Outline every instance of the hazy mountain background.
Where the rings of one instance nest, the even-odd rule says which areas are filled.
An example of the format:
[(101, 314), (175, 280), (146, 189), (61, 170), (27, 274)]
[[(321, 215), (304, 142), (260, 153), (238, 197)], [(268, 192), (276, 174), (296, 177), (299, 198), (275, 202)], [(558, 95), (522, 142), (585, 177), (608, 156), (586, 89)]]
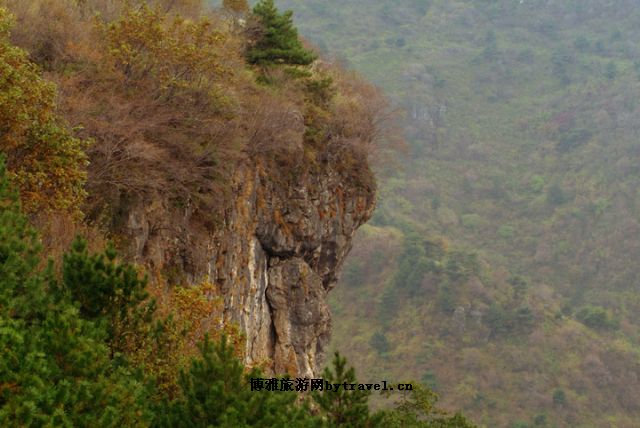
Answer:
[(449, 408), (461, 408), (477, 422), (489, 427), (637, 427), (640, 420), (639, 192), (640, 170), (640, 1), (466, 0), (289, 0), (277, 2), (279, 7), (293, 9), (302, 35), (378, 84), (404, 112), (403, 126), (411, 150), (398, 163), (381, 165), (380, 195), (375, 219), (361, 232), (340, 284), (333, 293), (334, 346), (346, 354), (364, 379), (417, 379), (433, 386)]

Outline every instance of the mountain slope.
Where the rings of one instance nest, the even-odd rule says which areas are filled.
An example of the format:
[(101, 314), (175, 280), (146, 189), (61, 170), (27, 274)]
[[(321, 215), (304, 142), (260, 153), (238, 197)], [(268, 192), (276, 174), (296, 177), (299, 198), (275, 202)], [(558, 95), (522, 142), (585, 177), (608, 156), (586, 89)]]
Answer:
[(412, 151), (381, 184), (378, 208), (371, 226), (366, 225), (333, 298), (335, 321), (334, 346), (346, 350), (361, 372), (372, 378), (412, 377), (436, 385), (446, 404), (460, 406), (487, 426), (636, 426), (640, 411), (636, 396), (640, 390), (638, 260), (638, 191), (640, 61), (637, 1), (437, 1), (288, 1), (279, 4), (295, 11), (301, 33), (377, 83), (405, 110), (404, 128)]

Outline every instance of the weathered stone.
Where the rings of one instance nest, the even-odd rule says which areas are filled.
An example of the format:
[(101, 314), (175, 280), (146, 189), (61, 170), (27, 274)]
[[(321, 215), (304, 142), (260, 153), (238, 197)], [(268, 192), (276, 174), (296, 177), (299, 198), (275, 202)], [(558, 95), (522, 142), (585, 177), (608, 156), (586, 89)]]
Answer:
[(161, 215), (157, 200), (166, 212), (171, 212), (170, 204), (159, 195), (132, 205), (128, 223), (135, 258), (158, 270), (179, 269), (188, 283), (207, 279), (217, 285), (224, 299), (224, 321), (236, 323), (246, 335), (246, 364), (266, 364), (269, 371), (311, 377), (318, 374), (330, 336), (330, 313), (325, 299), (329, 290), (335, 286), (337, 276), (350, 249), (353, 236), (357, 228), (370, 218), (374, 208), (374, 189), (350, 182), (327, 166), (322, 170), (296, 178), (293, 182), (275, 181), (269, 173), (254, 165), (245, 165), (237, 168), (231, 189), (236, 197), (225, 211), (221, 224), (214, 228), (197, 227), (189, 212), (176, 216)]
[(326, 292), (322, 284), (321, 278), (302, 260), (298, 258), (293, 258), (282, 261), (278, 259), (272, 260), (269, 272), (269, 286), (267, 290), (267, 299), (271, 307), (275, 334), (274, 371), (278, 373), (289, 373), (313, 378), (317, 360), (323, 358), (323, 351), (328, 342), (330, 330), (330, 317), (329, 310), (325, 302)]

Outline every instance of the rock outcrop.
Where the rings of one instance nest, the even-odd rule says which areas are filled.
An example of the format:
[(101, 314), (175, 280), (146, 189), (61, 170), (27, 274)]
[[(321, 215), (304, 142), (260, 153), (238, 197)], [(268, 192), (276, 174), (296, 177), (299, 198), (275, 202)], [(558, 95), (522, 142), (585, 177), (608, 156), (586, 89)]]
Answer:
[(127, 226), (137, 258), (157, 269), (176, 266), (187, 275), (192, 283), (206, 278), (217, 286), (224, 299), (224, 321), (235, 322), (246, 335), (246, 363), (266, 365), (268, 371), (310, 377), (318, 374), (330, 336), (331, 318), (326, 301), (327, 293), (335, 286), (338, 273), (351, 247), (352, 239), (357, 228), (369, 219), (374, 209), (374, 187), (347, 178), (327, 165), (313, 172), (278, 180), (273, 172), (259, 165), (242, 165), (235, 171), (231, 192), (235, 200), (227, 206), (220, 225), (213, 228), (196, 228), (188, 207), (172, 218), (161, 215), (169, 202), (156, 203), (140, 200), (129, 213)]

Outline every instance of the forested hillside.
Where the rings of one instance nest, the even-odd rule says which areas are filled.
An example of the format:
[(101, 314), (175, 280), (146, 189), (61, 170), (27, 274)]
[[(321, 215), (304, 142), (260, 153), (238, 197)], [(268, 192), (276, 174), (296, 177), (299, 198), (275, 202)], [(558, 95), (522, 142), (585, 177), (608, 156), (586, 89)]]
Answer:
[(397, 405), (380, 411), (368, 407), (374, 384), (359, 384), (354, 371), (336, 351), (329, 367), (322, 372), (331, 324), (326, 298), (347, 255), (356, 229), (371, 217), (377, 185), (368, 161), (389, 110), (381, 93), (354, 73), (324, 61), (299, 38), (290, 12), (279, 11), (272, 0), (262, 0), (251, 9), (245, 0), (230, 0), (214, 11), (200, 0), (0, 0), (0, 427), (389, 427), (472, 428), (463, 416), (440, 411), (433, 391), (419, 384), (393, 395)]
[(640, 37), (638, 27), (639, 1), (456, 0), (383, 1), (287, 0), (278, 4), (295, 10), (301, 33), (315, 44), (380, 85), (404, 112), (404, 128), (410, 149), (394, 163), (382, 164), (378, 205), (373, 221), (363, 229), (333, 300), (335, 323), (334, 346), (345, 351), (366, 378), (409, 377), (432, 384), (449, 406), (462, 408), (488, 427), (636, 427), (640, 418), (640, 299), (637, 261), (640, 256), (639, 225)]

